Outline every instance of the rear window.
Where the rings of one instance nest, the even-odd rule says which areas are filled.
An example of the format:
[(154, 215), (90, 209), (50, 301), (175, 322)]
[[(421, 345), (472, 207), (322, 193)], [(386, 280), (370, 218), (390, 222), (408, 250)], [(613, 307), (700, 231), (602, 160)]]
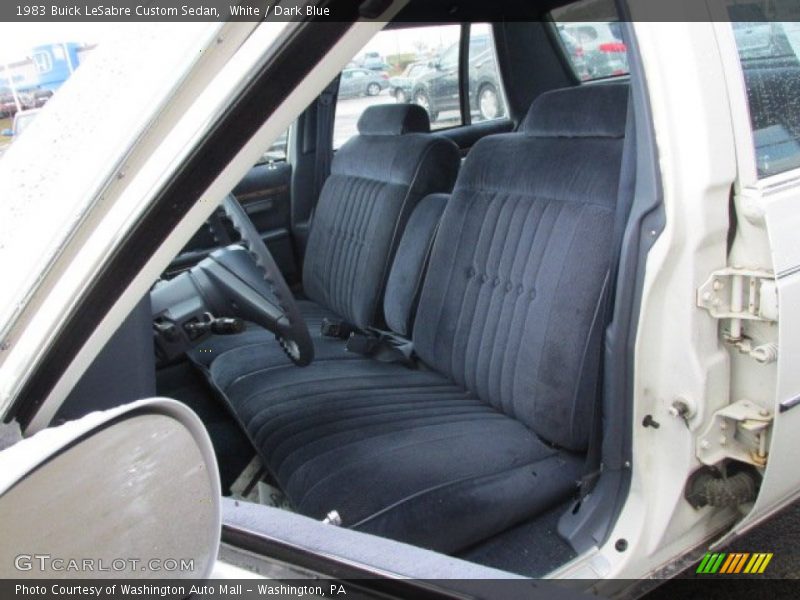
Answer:
[(556, 29), (563, 50), (577, 78), (582, 81), (592, 81), (629, 75), (627, 48), (622, 39), (621, 27), (613, 0), (584, 0), (554, 10), (550, 13)]

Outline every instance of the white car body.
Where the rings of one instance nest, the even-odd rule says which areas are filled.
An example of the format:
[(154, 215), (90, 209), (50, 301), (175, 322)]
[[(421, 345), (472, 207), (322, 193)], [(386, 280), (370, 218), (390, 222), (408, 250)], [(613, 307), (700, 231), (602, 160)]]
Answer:
[[(609, 541), (584, 553), (549, 575), (556, 578), (637, 579), (664, 572), (697, 557), (698, 548), (737, 525), (731, 534), (744, 531), (800, 496), (800, 472), (796, 467), (800, 410), (791, 410), (800, 393), (800, 169), (758, 180), (743, 76), (730, 23), (634, 23), (634, 30), (647, 84), (660, 163), (665, 225), (648, 256), (636, 339), (632, 481), (627, 499)], [(6, 279), (0, 291), (0, 412), (6, 413), (69, 313), (160, 188), (245, 82), (293, 25), (230, 23), (164, 32), (155, 28), (151, 36), (165, 35), (185, 48), (204, 49), (190, 59), (150, 60), (151, 72), (136, 82), (135, 95), (113, 88), (131, 74), (119, 70), (103, 75), (104, 48), (100, 48), (0, 162), (0, 240), (0, 267)], [(383, 25), (379, 23), (355, 24), (226, 167), (114, 304), (38, 411), (25, 435), (45, 429), (57, 407), (127, 314), (222, 198), (308, 103)], [(717, 412), (744, 399), (768, 414), (770, 432), (765, 473), (758, 498), (743, 518), (733, 511), (694, 510), (683, 499), (686, 479), (711, 456), (723, 456), (733, 444), (721, 443), (719, 431), (710, 431)], [(775, 345), (777, 359), (763, 363), (721, 338), (720, 320), (698, 304), (698, 290), (715, 274), (730, 268), (765, 273), (763, 280), (777, 292), (775, 321), (753, 319), (743, 325), (761, 345)], [(113, 118), (126, 121), (91, 147), (80, 144), (86, 129), (55, 128), (61, 114), (88, 115), (98, 108), (80, 102), (81, 90), (99, 85), (101, 99), (135, 103), (118, 105)], [(740, 234), (727, 258), (728, 205), (732, 182)], [(668, 435), (653, 436), (650, 428), (639, 426), (649, 414)], [(218, 562), (217, 576), (242, 576), (237, 566)], [(689, 408), (687, 420), (674, 414), (678, 400)], [(17, 208), (34, 203), (35, 220)], [(627, 540), (625, 553), (614, 546), (617, 540)], [(60, 196), (55, 210), (50, 200), (55, 192)]]

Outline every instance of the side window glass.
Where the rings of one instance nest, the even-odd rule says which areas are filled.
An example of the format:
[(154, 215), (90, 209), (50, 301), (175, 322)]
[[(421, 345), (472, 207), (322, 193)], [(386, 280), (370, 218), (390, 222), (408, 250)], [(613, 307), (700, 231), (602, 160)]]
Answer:
[(425, 108), (430, 116), (432, 130), (461, 125), (458, 72), (460, 25), (437, 25), (380, 31), (346, 67), (341, 75), (335, 112), (333, 148), (337, 149), (357, 133), (357, 122), (363, 111), (369, 106), (377, 104), (414, 102)]
[(739, 21), (732, 24), (744, 76), (755, 150), (758, 176), (761, 178), (800, 167), (800, 22)]
[(457, 44), (449, 47), (442, 55), (438, 63), (438, 68), (442, 70), (458, 69), (459, 46)]
[(469, 79), (468, 84), (470, 112), (472, 123), (497, 119), (505, 117), (507, 113), (506, 104), (497, 61), (495, 45), (491, 28), (488, 24), (475, 24), (470, 27), (470, 38), (468, 64)]
[(613, 0), (582, 0), (554, 10), (550, 13), (554, 22), (563, 51), (571, 65), (577, 78), (582, 81), (591, 81), (629, 75), (627, 48), (623, 41), (617, 10)]
[(287, 147), (289, 130), (288, 129), (280, 135), (270, 146), (264, 153), (256, 164), (257, 165), (273, 162), (282, 162), (287, 160)]

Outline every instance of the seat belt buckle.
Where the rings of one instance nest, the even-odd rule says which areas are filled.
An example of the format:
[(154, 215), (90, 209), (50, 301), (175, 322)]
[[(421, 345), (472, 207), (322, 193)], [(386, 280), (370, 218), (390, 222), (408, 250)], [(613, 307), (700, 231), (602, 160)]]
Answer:
[(347, 322), (340, 320), (331, 320), (327, 318), (323, 318), (321, 325), (321, 333), (323, 337), (327, 337), (341, 339), (347, 339), (353, 333), (353, 329)]
[(346, 346), (346, 351), (364, 356), (372, 356), (378, 348), (381, 342), (380, 338), (364, 335), (354, 334), (349, 337)]

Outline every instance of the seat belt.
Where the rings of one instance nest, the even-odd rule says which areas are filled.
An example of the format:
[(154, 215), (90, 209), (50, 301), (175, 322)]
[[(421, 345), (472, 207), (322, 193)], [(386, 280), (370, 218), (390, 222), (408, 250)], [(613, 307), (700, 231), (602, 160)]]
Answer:
[(330, 319), (326, 317), (321, 321), (320, 334), (324, 337), (346, 340), (356, 331), (356, 328), (346, 321), (341, 319)]
[(354, 332), (349, 338), (346, 344), (346, 351), (375, 359), (381, 362), (394, 363), (399, 363), (409, 367), (414, 367), (418, 364), (414, 353), (413, 342), (391, 332), (375, 330), (363, 333)]
[(324, 184), (330, 173), (332, 158), (333, 127), (332, 125), (335, 93), (338, 88), (339, 78), (337, 77), (323, 90), (318, 99), (316, 106), (316, 128), (314, 186), (315, 199), (308, 222), (313, 222), (313, 216)]
[(593, 338), (599, 335), (600, 354), (596, 374), (595, 392), (591, 410), (589, 437), (582, 478), (578, 482), (578, 502), (592, 491), (602, 471), (603, 416), (601, 403), (603, 398), (605, 355), (605, 333), (613, 318), (614, 306), (614, 298), (624, 235), (635, 191), (636, 175), (636, 139), (632, 92), (629, 96), (624, 140), (621, 161), (619, 186), (615, 211), (611, 260), (601, 292), (591, 329), (587, 348), (592, 346)]

